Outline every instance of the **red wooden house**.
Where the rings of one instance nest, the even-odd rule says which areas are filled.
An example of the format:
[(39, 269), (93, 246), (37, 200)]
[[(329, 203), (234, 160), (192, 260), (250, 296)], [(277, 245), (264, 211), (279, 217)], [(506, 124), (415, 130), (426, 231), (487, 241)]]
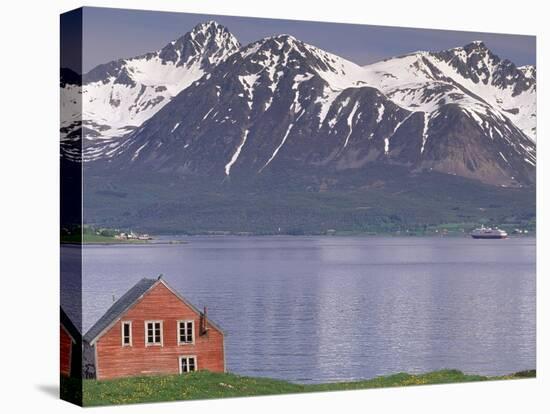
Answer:
[(160, 277), (156, 279), (142, 279), (117, 301), (110, 308), (84, 336), (85, 359), (87, 366), (92, 366), (96, 379), (104, 379), (153, 374), (178, 374), (199, 370), (208, 370), (214, 372), (225, 372), (224, 337), (222, 330), (206, 317), (206, 309), (201, 312), (180, 295)]
[(81, 355), (82, 343), (80, 331), (74, 324), (62, 308), (60, 308), (60, 373), (64, 376), (74, 376), (79, 377), (81, 370)]

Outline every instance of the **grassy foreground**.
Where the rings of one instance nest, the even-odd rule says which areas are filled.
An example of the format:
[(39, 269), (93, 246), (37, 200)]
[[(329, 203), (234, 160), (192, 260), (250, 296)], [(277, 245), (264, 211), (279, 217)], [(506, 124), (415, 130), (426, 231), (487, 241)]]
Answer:
[[(431, 384), (437, 384), (512, 379), (535, 377), (535, 371), (525, 371), (505, 376), (491, 377), (476, 375), (468, 375), (456, 370), (442, 370), (424, 374), (414, 375), (403, 373), (366, 380), (353, 382), (302, 385), (272, 379), (247, 377), (226, 373), (213, 373), (206, 371), (201, 371), (184, 375), (154, 376), (138, 377), (104, 381), (84, 380), (83, 387), (83, 406), (90, 406), (184, 400), (267, 395), (312, 392), (377, 388)], [(71, 380), (62, 380), (61, 393), (69, 386)]]

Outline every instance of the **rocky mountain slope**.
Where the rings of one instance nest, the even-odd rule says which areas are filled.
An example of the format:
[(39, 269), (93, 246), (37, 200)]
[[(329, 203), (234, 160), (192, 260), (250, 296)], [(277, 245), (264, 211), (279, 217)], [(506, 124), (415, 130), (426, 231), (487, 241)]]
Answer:
[(267, 170), (303, 169), (331, 171), (354, 170), (373, 163), (404, 166), (413, 171), (431, 170), (473, 179), (494, 185), (511, 186), (531, 185), (535, 179), (536, 146), (533, 140), (535, 82), (534, 71), (518, 69), (511, 62), (502, 61), (479, 42), (438, 53), (420, 52), (362, 67), (287, 35), (279, 35), (252, 43), (231, 54), (186, 88), (140, 127), (117, 142), (116, 147), (103, 154), (113, 168), (175, 174), (179, 176), (207, 176), (218, 180), (262, 174)]

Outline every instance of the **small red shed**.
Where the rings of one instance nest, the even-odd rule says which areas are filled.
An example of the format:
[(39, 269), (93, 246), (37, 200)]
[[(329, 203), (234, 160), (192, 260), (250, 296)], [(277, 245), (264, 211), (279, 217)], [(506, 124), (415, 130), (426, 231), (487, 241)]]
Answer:
[(82, 342), (80, 332), (62, 308), (60, 308), (60, 373), (64, 376), (80, 376), (80, 359)]
[(84, 337), (85, 366), (93, 366), (94, 378), (103, 379), (154, 374), (181, 374), (198, 370), (208, 370), (214, 372), (225, 372), (224, 341), (224, 334), (218, 326), (206, 317), (206, 308), (203, 313), (191, 304), (159, 277), (158, 279), (142, 279), (110, 307)]

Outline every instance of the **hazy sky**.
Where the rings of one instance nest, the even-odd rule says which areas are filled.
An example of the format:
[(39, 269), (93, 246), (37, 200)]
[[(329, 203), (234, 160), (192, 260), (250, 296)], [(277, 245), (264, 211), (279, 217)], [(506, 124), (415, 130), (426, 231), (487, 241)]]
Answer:
[(507, 58), (518, 65), (535, 64), (535, 36), (403, 28), (395, 27), (253, 18), (180, 13), (98, 8), (86, 8), (84, 12), (84, 53), (83, 70), (87, 71), (99, 64), (123, 57), (130, 57), (160, 49), (170, 41), (183, 35), (199, 23), (210, 20), (214, 20), (227, 27), (239, 40), (243, 45), (260, 39), (264, 37), (284, 33), (293, 35), (299, 39), (362, 65), (385, 58), (420, 50), (436, 51), (463, 45), (473, 40), (482, 40), (494, 52), (502, 58)]

